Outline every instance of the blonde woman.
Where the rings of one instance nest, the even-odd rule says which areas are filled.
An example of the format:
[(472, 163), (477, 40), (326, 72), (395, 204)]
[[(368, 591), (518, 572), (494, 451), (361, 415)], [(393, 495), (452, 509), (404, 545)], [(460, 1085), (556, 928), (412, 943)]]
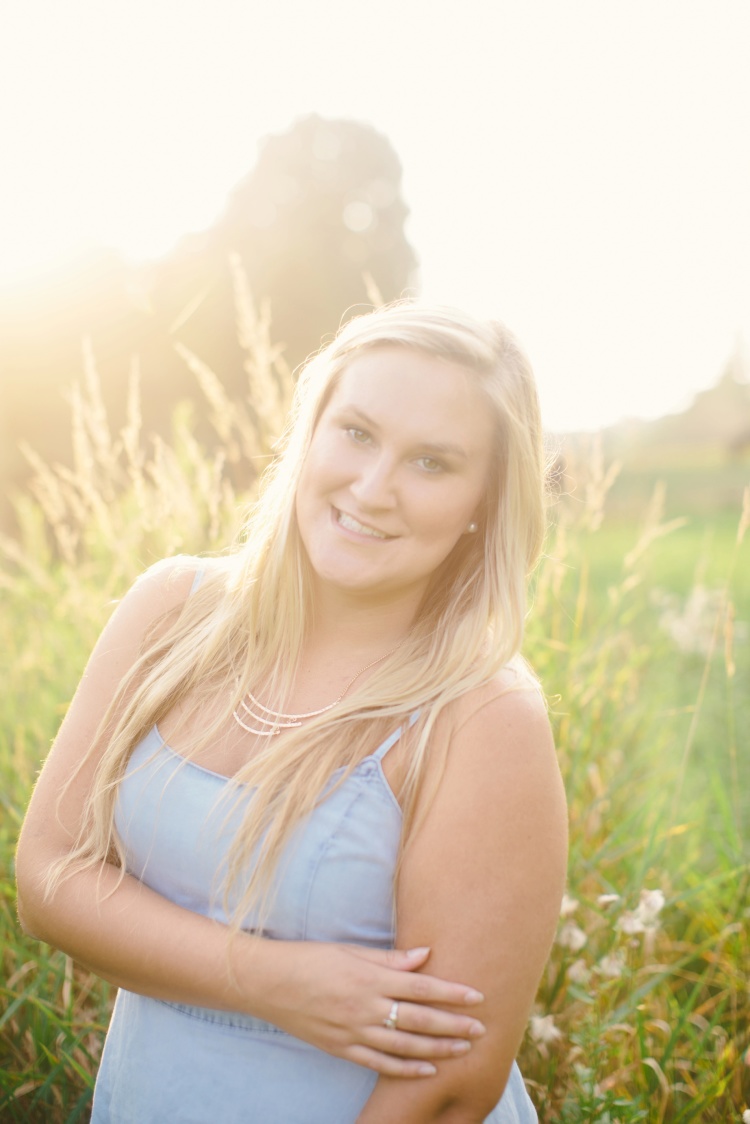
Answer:
[(541, 694), (520, 659), (527, 578), (543, 535), (543, 464), (538, 406), (528, 362), (506, 329), (453, 311), (403, 303), (354, 320), (303, 371), (281, 453), (268, 474), (241, 548), (221, 558), (169, 560), (150, 569), (126, 595), (102, 634), (33, 795), (18, 850), (19, 913), (26, 931), (60, 948), (119, 988), (94, 1095), (95, 1124), (258, 1121), (267, 1124), (416, 1124), (429, 1121), (526, 1124), (537, 1119), (514, 1060), (554, 932), (563, 887), (566, 845), (564, 797)]

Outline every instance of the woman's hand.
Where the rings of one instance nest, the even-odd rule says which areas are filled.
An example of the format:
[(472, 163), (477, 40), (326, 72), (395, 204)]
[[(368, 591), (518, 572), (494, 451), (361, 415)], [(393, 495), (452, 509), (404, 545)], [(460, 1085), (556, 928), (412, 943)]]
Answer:
[[(483, 996), (473, 988), (415, 972), (428, 960), (430, 949), (424, 948), (406, 951), (371, 949), (363, 946), (305, 942), (270, 942), (286, 961), (283, 972), (271, 973), (277, 981), (269, 986), (262, 1000), (269, 1005), (264, 1016), (273, 1024), (327, 1052), (389, 1076), (402, 1077), (429, 1076), (437, 1072), (431, 1060), (465, 1055), (471, 1048), (471, 1041), (485, 1034), (485, 1026), (470, 1014), (454, 1014), (433, 1005), (467, 1006), (482, 1003)], [(394, 1003), (398, 1002), (396, 1028), (385, 1025)]]

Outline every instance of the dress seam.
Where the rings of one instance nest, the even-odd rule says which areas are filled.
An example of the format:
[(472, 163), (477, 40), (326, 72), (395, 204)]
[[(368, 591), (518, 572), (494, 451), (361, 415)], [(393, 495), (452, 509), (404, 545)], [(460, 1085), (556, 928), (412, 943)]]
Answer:
[[(154, 999), (157, 1003), (199, 1022), (208, 1023), (212, 1025), (245, 1031), (249, 1033), (268, 1034), (283, 1037), (292, 1037), (286, 1032), (270, 1023), (260, 1019), (255, 1019), (252, 1024), (237, 1020), (233, 1017), (231, 1012), (216, 1011), (212, 1008), (198, 1008), (163, 999)], [(207, 1013), (197, 1013), (199, 1010)]]
[(328, 834), (324, 844), (319, 850), (314, 863), (310, 868), (310, 877), (308, 881), (302, 924), (302, 939), (307, 940), (310, 906), (314, 886), (316, 882), (320, 866), (324, 858), (327, 854), (333, 841), (337, 836), (345, 820), (349, 818), (350, 812), (353, 807), (360, 799), (362, 795), (361, 790), (354, 793), (352, 798), (342, 811), (335, 829)]

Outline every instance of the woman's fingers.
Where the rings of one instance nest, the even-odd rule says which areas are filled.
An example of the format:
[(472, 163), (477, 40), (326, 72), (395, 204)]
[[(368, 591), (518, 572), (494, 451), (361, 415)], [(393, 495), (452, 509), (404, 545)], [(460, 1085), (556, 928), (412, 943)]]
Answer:
[(434, 1063), (440, 1059), (464, 1056), (471, 1050), (471, 1043), (468, 1039), (415, 1034), (406, 1030), (372, 1027), (367, 1037), (367, 1044), (352, 1045), (345, 1055), (350, 1059), (388, 1076), (411, 1077), (428, 1076), (437, 1072)]
[(436, 1060), (442, 1058), (463, 1056), (471, 1050), (472, 1042), (466, 1038), (426, 1036), (406, 1031), (383, 1028), (373, 1028), (368, 1036), (368, 1044), (383, 1053), (405, 1059), (413, 1059)]
[(426, 961), (431, 951), (429, 947), (423, 947), (406, 950), (396, 949), (382, 949), (359, 945), (345, 945), (348, 950), (361, 958), (395, 970), (404, 971), (413, 971)]
[(361, 958), (399, 972), (388, 991), (396, 999), (406, 999), (419, 1003), (442, 1003), (458, 1005), (470, 1005), (482, 1002), (485, 996), (470, 986), (445, 980), (423, 973), (415, 972), (426, 960), (430, 951), (429, 947), (409, 950), (385, 950), (368, 948), (364, 946), (346, 946)]
[(385, 1013), (383, 1021), (383, 1031), (393, 1034), (395, 1029), (402, 1032), (407, 1032), (411, 1035), (422, 1035), (449, 1039), (453, 1038), (462, 1040), (479, 1038), (486, 1033), (486, 1029), (480, 1020), (469, 1016), (455, 1014), (431, 1007), (399, 1001), (396, 1016), (396, 1026), (392, 1029), (385, 1025), (385, 1020), (391, 1013), (390, 1009)]
[(406, 1059), (382, 1052), (363, 1045), (352, 1046), (345, 1056), (349, 1060), (364, 1066), (386, 1076), (406, 1078), (430, 1077), (437, 1072), (435, 1065), (427, 1061), (415, 1059)]
[(401, 972), (395, 978), (393, 997), (421, 1004), (473, 1005), (482, 1002), (484, 997), (479, 991), (466, 985), (455, 983), (422, 973)]

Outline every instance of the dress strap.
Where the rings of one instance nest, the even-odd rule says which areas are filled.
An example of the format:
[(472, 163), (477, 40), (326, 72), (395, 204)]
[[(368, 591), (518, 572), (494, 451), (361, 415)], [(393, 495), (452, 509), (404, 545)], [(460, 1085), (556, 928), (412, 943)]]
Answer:
[[(375, 750), (371, 756), (377, 760), (382, 760), (387, 753), (397, 742), (401, 736), (403, 731), (403, 726), (399, 726), (392, 734), (388, 736), (382, 744)], [(420, 714), (419, 709), (411, 714), (408, 720), (408, 727), (413, 726)]]
[(205, 566), (200, 566), (196, 571), (194, 577), (188, 596), (191, 596), (199, 587), (205, 575)]

